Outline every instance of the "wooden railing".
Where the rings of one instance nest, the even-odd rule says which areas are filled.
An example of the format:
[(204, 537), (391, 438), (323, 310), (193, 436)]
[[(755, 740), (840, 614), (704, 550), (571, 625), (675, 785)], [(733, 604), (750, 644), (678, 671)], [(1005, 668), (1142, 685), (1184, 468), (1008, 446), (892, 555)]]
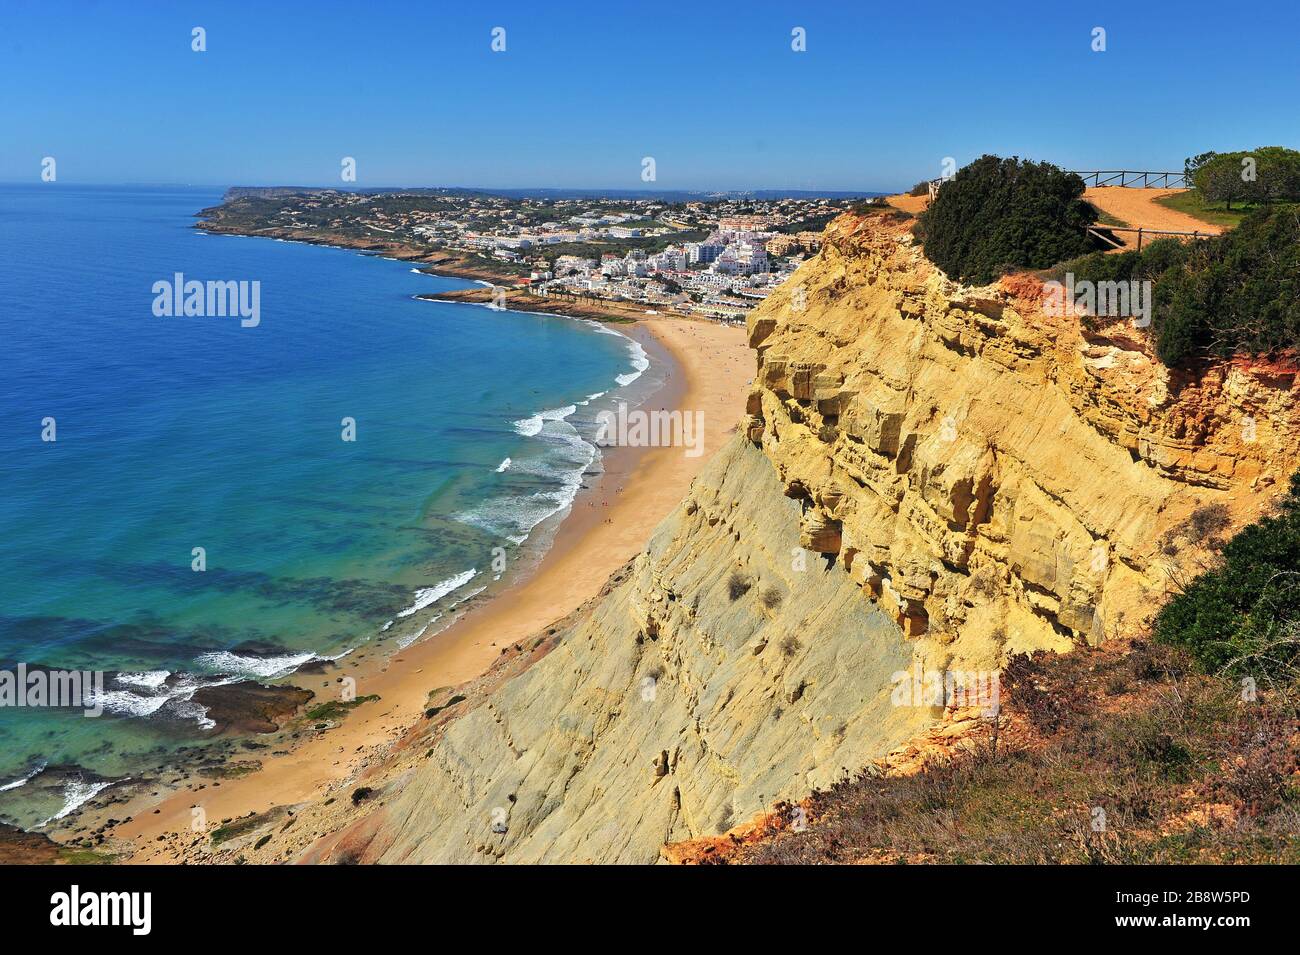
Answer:
[(1084, 180), (1086, 186), (1096, 187), (1109, 186), (1144, 188), (1191, 188), (1186, 172), (1155, 171), (1106, 170), (1096, 171), (1072, 171)]
[[(1096, 170), (1092, 171), (1071, 171), (1081, 177), (1087, 187), (1113, 186), (1139, 188), (1191, 188), (1192, 184), (1185, 172), (1163, 171)], [(933, 201), (941, 185), (946, 181), (943, 177), (929, 181), (928, 186), (929, 199)]]
[(1216, 233), (1194, 231), (1190, 232), (1162, 230), (1138, 227), (1116, 227), (1101, 225), (1094, 225), (1085, 229), (1089, 234), (1116, 248), (1124, 248), (1124, 245), (1105, 233), (1126, 232), (1137, 234), (1137, 251), (1141, 250), (1143, 238), (1151, 236), (1173, 236), (1190, 238), (1194, 240), (1212, 238)]

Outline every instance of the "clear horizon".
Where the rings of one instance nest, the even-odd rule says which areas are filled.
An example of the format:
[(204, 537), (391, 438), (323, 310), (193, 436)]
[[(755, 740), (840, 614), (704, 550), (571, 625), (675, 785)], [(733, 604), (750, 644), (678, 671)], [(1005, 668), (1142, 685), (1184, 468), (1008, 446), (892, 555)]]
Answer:
[(654, 188), (639, 189), (620, 186), (600, 185), (587, 186), (507, 185), (496, 186), (436, 183), (428, 184), (382, 184), (359, 186), (346, 183), (262, 182), (130, 181), (112, 182), (67, 180), (61, 176), (53, 183), (16, 179), (0, 180), (0, 186), (29, 186), (66, 185), (90, 188), (191, 188), (195, 189), (264, 188), (292, 188), (333, 189), (343, 192), (379, 192), (414, 190), (436, 190), (477, 191), (499, 193), (520, 192), (595, 193), (644, 193), (648, 195), (682, 193), (798, 193), (802, 192), (853, 195), (890, 195), (890, 190), (868, 189), (843, 189), (832, 187), (809, 189), (780, 186), (760, 186), (743, 189), (694, 189)]
[[(1201, 152), (1294, 143), (1297, 82), (1289, 65), (1300, 12), (1279, 2), (1252, 6), (1250, 62), (1224, 55), (1221, 37), (1202, 24), (1217, 9), (1195, 1), (1164, 17), (1116, 3), (1093, 4), (1085, 11), (1047, 10), (1016, 0), (991, 13), (944, 2), (926, 10), (796, 9), (773, 2), (750, 3), (740, 12), (714, 5), (675, 15), (583, 3), (560, 10), (506, 2), (486, 11), (435, 8), (409, 3), (291, 5), (139, 3), (126, 8), (79, 2), (9, 7), (0, 13), (0, 75), (7, 134), (0, 148), (0, 181), (39, 182), (44, 158), (57, 160), (57, 181), (74, 184), (274, 185), (383, 187), (588, 190), (881, 192), (902, 189), (989, 152), (1051, 161), (1066, 168), (1180, 169), (1184, 158)], [(355, 158), (356, 182), (340, 180), (341, 162)], [(641, 179), (646, 157), (655, 159), (655, 180)], [(1105, 50), (1094, 50), (1096, 29), (1105, 30)], [(194, 28), (202, 28), (204, 50), (195, 52)]]

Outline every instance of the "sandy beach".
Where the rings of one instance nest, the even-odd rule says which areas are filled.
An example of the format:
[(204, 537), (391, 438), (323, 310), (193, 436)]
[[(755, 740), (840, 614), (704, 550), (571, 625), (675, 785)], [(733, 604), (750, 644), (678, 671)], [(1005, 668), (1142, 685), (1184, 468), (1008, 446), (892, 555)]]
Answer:
[(159, 835), (191, 832), (192, 806), (202, 805), (211, 826), (224, 819), (303, 802), (355, 771), (361, 755), (400, 737), (404, 729), (422, 717), (431, 690), (461, 683), (481, 675), (508, 645), (533, 635), (597, 594), (609, 576), (642, 548), (656, 525), (681, 499), (694, 476), (739, 425), (753, 366), (744, 329), (712, 322), (659, 316), (619, 327), (621, 331), (667, 353), (674, 366), (664, 389), (650, 398), (649, 407), (703, 412), (705, 453), (689, 458), (681, 447), (613, 450), (605, 455), (605, 474), (595, 488), (581, 493), (558, 530), (552, 547), (533, 574), (472, 611), (448, 630), (386, 658), (377, 653), (301, 682), (317, 691), (317, 703), (332, 699), (339, 674), (355, 678), (357, 696), (376, 694), (381, 700), (356, 707), (338, 727), (304, 738), (291, 750), (264, 757), (261, 770), (197, 790), (184, 788), (162, 799), (114, 807), (116, 816), (131, 819), (111, 830), (111, 840), (124, 849), (127, 839), (136, 847), (127, 862), (177, 862), (176, 852)]

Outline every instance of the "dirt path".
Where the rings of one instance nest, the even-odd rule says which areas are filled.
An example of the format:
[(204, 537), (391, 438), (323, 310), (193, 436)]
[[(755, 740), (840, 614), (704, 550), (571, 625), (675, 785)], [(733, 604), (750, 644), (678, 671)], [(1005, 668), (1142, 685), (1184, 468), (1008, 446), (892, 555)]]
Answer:
[(929, 203), (928, 196), (913, 196), (905, 194), (901, 194), (886, 197), (886, 201), (892, 206), (906, 212), (915, 214), (925, 211)]
[[(1086, 189), (1084, 198), (1106, 213), (1120, 220), (1127, 226), (1137, 228), (1189, 232), (1198, 231), (1204, 234), (1221, 234), (1222, 227), (1204, 222), (1191, 216), (1159, 204), (1156, 199), (1184, 191), (1180, 189), (1146, 189), (1112, 186)], [(894, 195), (886, 198), (890, 205), (913, 214), (923, 211), (928, 205), (928, 198), (923, 196)], [(1114, 236), (1128, 247), (1136, 247), (1137, 234), (1117, 232)], [(1144, 237), (1144, 242), (1149, 241), (1151, 237)]]
[[(1162, 197), (1186, 191), (1179, 189), (1146, 189), (1112, 186), (1086, 189), (1084, 198), (1106, 213), (1134, 228), (1221, 234), (1222, 228), (1160, 204), (1156, 200)], [(1128, 247), (1136, 246), (1138, 236), (1134, 233), (1117, 232), (1114, 236)]]

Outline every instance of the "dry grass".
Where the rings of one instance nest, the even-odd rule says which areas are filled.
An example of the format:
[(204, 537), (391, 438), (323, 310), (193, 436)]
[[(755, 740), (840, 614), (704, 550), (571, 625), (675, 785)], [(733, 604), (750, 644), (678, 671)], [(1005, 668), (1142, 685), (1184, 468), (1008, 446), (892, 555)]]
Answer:
[(1015, 658), (1003, 673), (1004, 716), (999, 740), (984, 732), (971, 750), (910, 777), (894, 778), (872, 771), (812, 796), (806, 806), (811, 825), (802, 833), (784, 829), (722, 856), (720, 861), (758, 863), (901, 862), (1058, 864), (1084, 863), (1300, 862), (1300, 722), (1279, 693), (1244, 702), (1238, 684), (1193, 672), (1186, 658), (1174, 650), (1135, 642), (1127, 654), (1118, 648)]

